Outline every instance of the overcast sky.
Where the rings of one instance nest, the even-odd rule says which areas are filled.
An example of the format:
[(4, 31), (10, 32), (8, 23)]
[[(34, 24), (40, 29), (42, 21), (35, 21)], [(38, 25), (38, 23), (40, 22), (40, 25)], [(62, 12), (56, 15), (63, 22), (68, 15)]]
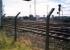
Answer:
[[(3, 11), (7, 16), (11, 15), (9, 16), (14, 16), (15, 15), (19, 12), (21, 12), (20, 16), (29, 15), (30, 14), (34, 14), (35, 10), (34, 12), (34, 0), (33, 0), (29, 2), (22, 0), (3, 0)], [(69, 11), (70, 13), (70, 0), (36, 0), (36, 14), (42, 16), (43, 15), (47, 15), (47, 12), (49, 12), (51, 8), (56, 8), (54, 13), (53, 14), (53, 15), (57, 15), (56, 11), (57, 12), (58, 11), (57, 7), (58, 9), (58, 4), (61, 4), (62, 6), (63, 14), (69, 16), (70, 15)], [(31, 4), (31, 9), (30, 7)], [(62, 15), (62, 12), (61, 13)]]

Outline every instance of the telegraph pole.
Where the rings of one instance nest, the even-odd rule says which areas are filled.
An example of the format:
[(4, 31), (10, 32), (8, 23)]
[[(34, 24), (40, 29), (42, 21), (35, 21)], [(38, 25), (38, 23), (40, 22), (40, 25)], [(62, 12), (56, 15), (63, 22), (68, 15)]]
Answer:
[(34, 0), (34, 12), (36, 18), (36, 0)]
[(46, 8), (47, 8), (47, 15), (48, 13), (48, 4)]
[(64, 12), (62, 7), (62, 15), (63, 17), (63, 12)]
[(30, 10), (29, 12), (31, 15), (31, 3), (29, 6)]
[[(30, 9), (29, 12), (31, 15), (31, 4), (30, 2), (29, 8)], [(22, 0), (25, 1), (29, 2), (32, 0)]]

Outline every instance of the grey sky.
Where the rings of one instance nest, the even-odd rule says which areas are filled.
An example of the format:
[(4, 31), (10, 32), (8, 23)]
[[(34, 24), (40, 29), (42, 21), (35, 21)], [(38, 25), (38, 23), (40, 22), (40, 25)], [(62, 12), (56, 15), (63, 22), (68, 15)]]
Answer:
[[(28, 2), (21, 0), (3, 0), (3, 5), (4, 13), (6, 13), (6, 15), (15, 15), (19, 12), (21, 12), (20, 16), (21, 14), (21, 16), (25, 15), (29, 15), (30, 14), (30, 10), (31, 10), (31, 13), (32, 14), (34, 14), (34, 0), (33, 0), (29, 2)], [(57, 12), (58, 4), (61, 3), (64, 11), (63, 10), (65, 16), (66, 14), (69, 15), (70, 9), (70, 0), (36, 0), (37, 4), (36, 5), (36, 11), (37, 15), (42, 15), (40, 16), (48, 14), (47, 13), (47, 6), (48, 8), (48, 12), (52, 7), (56, 8), (55, 12), (52, 14), (57, 15), (56, 12)], [(29, 6), (31, 3), (31, 9), (30, 8)]]

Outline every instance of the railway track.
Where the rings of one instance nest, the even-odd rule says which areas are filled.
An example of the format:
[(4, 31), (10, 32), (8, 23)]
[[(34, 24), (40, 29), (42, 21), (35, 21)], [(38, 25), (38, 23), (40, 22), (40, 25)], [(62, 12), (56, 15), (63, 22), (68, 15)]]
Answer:
[[(18, 21), (17, 24), (17, 31), (23, 31), (32, 32), (32, 33), (44, 36), (46, 36), (46, 23), (45, 22), (41, 22), (29, 21)], [(55, 24), (50, 24), (49, 28), (50, 26), (49, 30), (51, 31), (49, 33), (49, 37), (53, 37), (59, 39), (68, 41), (66, 40), (70, 40), (70, 24), (66, 23), (60, 23), (62, 24), (53, 23)], [(4, 26), (10, 28), (12, 29), (10, 30), (14, 30), (14, 25), (12, 24), (13, 22), (12, 21), (8, 21), (8, 24)]]

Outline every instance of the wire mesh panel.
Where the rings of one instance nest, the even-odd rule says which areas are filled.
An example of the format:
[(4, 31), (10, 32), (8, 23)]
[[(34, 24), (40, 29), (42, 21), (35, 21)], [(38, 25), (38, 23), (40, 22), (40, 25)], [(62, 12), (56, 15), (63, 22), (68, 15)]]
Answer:
[[(17, 30), (16, 28), (17, 32), (17, 41), (19, 41), (21, 43), (27, 44), (25, 45), (33, 50), (45, 50), (46, 45), (45, 47), (46, 43), (45, 44), (46, 39), (46, 22), (34, 21), (29, 20), (25, 20), (21, 21), (23, 20), (18, 20), (17, 23), (16, 27), (17, 25)], [(69, 35), (70, 31), (69, 33), (70, 27), (69, 29), (70, 25), (69, 23), (58, 23), (54, 22), (56, 23), (52, 22), (54, 23), (50, 22), (49, 29), (49, 50), (69, 50), (70, 48), (70, 40), (69, 42), (70, 38), (70, 33)], [(13, 19), (12, 19), (9, 20), (9, 19), (4, 22), (8, 24), (5, 24), (5, 29), (8, 33), (9, 31), (10, 36), (14, 37), (14, 26), (13, 25), (14, 19)]]

